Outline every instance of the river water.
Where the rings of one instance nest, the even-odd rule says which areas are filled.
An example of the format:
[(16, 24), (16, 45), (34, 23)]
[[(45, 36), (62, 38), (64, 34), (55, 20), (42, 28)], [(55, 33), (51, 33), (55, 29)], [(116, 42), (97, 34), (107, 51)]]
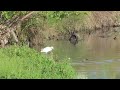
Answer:
[(66, 40), (60, 41), (52, 41), (52, 40), (47, 42), (46, 45), (47, 46), (52, 46), (54, 47), (53, 54), (60, 60), (64, 60), (62, 59), (68, 58), (71, 60), (71, 64), (78, 74), (77, 79), (116, 79), (120, 78), (120, 32), (120, 28), (113, 28), (108, 31), (102, 31), (102, 30), (94, 32), (89, 35), (90, 34), (87, 34), (83, 36), (82, 35), (80, 36), (84, 37), (82, 41), (81, 39), (78, 44), (74, 45), (70, 43), (70, 42)]

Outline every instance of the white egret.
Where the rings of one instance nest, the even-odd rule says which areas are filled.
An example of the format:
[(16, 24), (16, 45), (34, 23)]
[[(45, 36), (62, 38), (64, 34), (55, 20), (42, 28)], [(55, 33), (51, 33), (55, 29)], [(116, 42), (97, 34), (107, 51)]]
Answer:
[(54, 49), (54, 47), (46, 47), (42, 49), (41, 48), (41, 52), (47, 53), (46, 54)]

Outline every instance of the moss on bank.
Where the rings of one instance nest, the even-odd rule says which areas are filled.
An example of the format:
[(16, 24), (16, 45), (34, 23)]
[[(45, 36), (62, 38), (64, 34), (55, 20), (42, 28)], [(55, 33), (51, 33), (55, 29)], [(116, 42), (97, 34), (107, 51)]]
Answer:
[[(35, 28), (38, 30), (42, 31), (44, 35), (44, 36), (48, 38), (50, 35), (52, 36), (52, 35), (56, 34), (57, 37), (58, 33), (63, 32), (63, 33), (65, 32), (78, 31), (93, 30), (101, 28), (108, 26), (119, 26), (120, 24), (120, 12), (118, 11), (41, 11), (39, 12), (30, 19), (27, 21), (23, 23), (22, 28), (25, 32), (25, 30), (29, 31), (29, 29), (34, 27)], [(51, 31), (53, 34), (51, 35)], [(54, 33), (55, 32), (57, 33)]]
[(71, 65), (70, 65), (68, 61), (64, 60), (66, 61), (60, 62), (56, 62), (52, 59), (47, 57), (46, 56), (39, 53), (34, 50), (29, 48), (25, 46), (19, 47), (21, 46), (12, 46), (8, 47), (0, 49), (0, 78), (7, 79), (37, 79), (41, 79), (45, 78), (46, 79), (51, 78), (55, 79), (74, 78), (75, 76), (75, 72)]
[[(22, 44), (27, 42), (27, 45), (29, 42), (29, 46), (35, 48), (36, 50), (38, 46), (40, 47), (44, 46), (44, 41), (49, 40), (53, 40), (51, 39), (58, 40), (64, 40), (64, 39), (68, 40), (71, 34), (71, 32), (81, 32), (90, 33), (91, 31), (95, 31), (96, 29), (100, 29), (104, 27), (111, 27), (120, 26), (120, 12), (118, 11), (37, 11), (29, 18), (21, 22), (21, 27), (19, 31), (17, 28), (16, 33), (17, 34), (20, 44), (22, 43)], [(15, 21), (11, 18), (14, 17), (16, 14), (19, 18), (22, 14), (23, 17), (28, 11), (17, 11), (19, 12), (11, 11), (3, 11), (2, 14), (2, 20), (0, 21), (5, 21), (6, 19)]]

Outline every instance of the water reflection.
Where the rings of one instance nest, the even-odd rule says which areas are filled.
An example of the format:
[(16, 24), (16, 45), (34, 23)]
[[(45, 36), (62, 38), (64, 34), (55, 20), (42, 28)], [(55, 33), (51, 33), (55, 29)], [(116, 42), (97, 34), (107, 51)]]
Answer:
[[(70, 58), (72, 61), (72, 65), (76, 70), (78, 72), (78, 76), (75, 78), (84, 79), (98, 79), (117, 78), (115, 79), (120, 78), (120, 36), (118, 31), (120, 30), (119, 27), (117, 30), (116, 28), (116, 32), (112, 32), (115, 30), (111, 30), (110, 31), (105, 33), (99, 32), (94, 33), (90, 35), (86, 35), (84, 41), (79, 41), (79, 42), (76, 46), (72, 45), (69, 41), (50, 41), (46, 43), (46, 46), (52, 46), (55, 48), (53, 54), (56, 55), (59, 60), (63, 60), (65, 58)], [(110, 36), (108, 37), (102, 38), (98, 36), (100, 35), (104, 35), (102, 34)], [(117, 37), (116, 38), (116, 39), (113, 38)]]

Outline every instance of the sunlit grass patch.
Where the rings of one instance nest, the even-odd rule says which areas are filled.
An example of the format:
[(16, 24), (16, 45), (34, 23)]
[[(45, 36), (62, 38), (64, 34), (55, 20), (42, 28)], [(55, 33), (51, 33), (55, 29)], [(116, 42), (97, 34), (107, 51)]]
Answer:
[(0, 49), (0, 78), (9, 79), (31, 79), (52, 78), (54, 79), (59, 78), (74, 78), (75, 74), (75, 72), (71, 65), (70, 65), (68, 61), (55, 62), (52, 58), (46, 58), (48, 57), (26, 46), (11, 46), (9, 47)]

